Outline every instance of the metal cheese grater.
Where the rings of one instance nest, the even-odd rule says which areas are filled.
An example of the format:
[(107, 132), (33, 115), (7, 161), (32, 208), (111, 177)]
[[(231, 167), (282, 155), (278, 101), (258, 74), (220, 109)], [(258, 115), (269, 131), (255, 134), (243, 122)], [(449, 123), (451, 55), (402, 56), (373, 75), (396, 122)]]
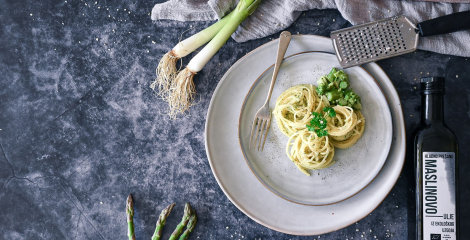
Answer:
[(470, 11), (466, 11), (444, 16), (422, 22), (415, 25), (409, 19), (404, 16), (399, 16), (359, 25), (331, 32), (331, 37), (335, 51), (339, 61), (340, 65), (344, 68), (355, 66), (415, 51), (417, 47), (419, 35), (423, 37), (453, 32), (466, 29), (470, 29)]

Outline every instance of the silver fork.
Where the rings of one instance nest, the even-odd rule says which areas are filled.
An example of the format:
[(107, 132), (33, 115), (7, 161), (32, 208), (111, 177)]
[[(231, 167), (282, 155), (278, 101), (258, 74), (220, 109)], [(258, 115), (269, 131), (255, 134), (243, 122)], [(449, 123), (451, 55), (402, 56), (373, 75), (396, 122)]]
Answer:
[(252, 127), (250, 138), (250, 149), (257, 146), (258, 150), (259, 151), (264, 149), (267, 133), (270, 127), (271, 121), (271, 112), (269, 108), (269, 103), (279, 70), (285, 54), (291, 39), (291, 33), (287, 31), (283, 31), (280, 35), (276, 62), (275, 63), (273, 74), (269, 90), (266, 100), (262, 107), (258, 110), (256, 114), (253, 122)]

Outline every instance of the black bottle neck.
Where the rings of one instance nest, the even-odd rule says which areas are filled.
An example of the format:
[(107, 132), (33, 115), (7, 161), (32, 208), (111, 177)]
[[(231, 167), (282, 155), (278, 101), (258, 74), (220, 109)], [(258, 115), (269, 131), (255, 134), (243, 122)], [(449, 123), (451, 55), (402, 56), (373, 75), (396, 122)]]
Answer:
[(422, 99), (422, 121), (425, 125), (438, 124), (443, 124), (444, 122), (444, 112), (443, 93), (432, 93), (428, 94), (423, 94)]

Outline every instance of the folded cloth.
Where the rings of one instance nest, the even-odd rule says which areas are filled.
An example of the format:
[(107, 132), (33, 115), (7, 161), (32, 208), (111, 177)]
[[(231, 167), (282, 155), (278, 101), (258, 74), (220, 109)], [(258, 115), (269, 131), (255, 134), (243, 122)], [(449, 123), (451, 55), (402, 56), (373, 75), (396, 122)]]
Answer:
[[(429, 19), (457, 12), (470, 10), (470, 0), (447, 0), (447, 3), (440, 2), (401, 0), (325, 0), (264, 0), (251, 16), (247, 18), (232, 36), (235, 41), (242, 42), (271, 35), (288, 27), (300, 16), (301, 12), (311, 9), (326, 9), (337, 8), (343, 17), (354, 25), (399, 15), (405, 15), (413, 22), (417, 23)], [(203, 21), (219, 19), (232, 10), (237, 4), (238, 0), (168, 0), (170, 1), (154, 5), (151, 16), (152, 20), (165, 19), (184, 21)], [(418, 45), (419, 49), (445, 54), (470, 57), (470, 31), (466, 30), (449, 34), (421, 38)]]

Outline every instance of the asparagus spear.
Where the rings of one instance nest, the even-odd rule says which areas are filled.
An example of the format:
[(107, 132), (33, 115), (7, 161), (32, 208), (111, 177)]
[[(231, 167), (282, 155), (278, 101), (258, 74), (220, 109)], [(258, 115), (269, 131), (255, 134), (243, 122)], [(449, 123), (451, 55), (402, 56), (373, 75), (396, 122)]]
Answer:
[(162, 211), (160, 214), (156, 224), (156, 228), (151, 240), (160, 240), (162, 232), (162, 230), (166, 222), (166, 220), (172, 210), (175, 205), (175, 203), (173, 203), (169, 205), (164, 209)]
[(188, 222), (191, 216), (192, 214), (193, 216), (193, 211), (189, 203), (186, 203), (185, 206), (183, 217), (181, 221), (177, 226), (171, 235), (169, 239), (170, 240), (175, 240), (180, 236)]
[(187, 240), (189, 236), (189, 235), (193, 230), (195, 226), (197, 221), (197, 217), (196, 212), (193, 212), (193, 213), (190, 218), (188, 222), (187, 227), (183, 233), (180, 237), (179, 240)]
[(128, 236), (129, 240), (135, 240), (134, 227), (133, 220), (134, 212), (133, 203), (133, 199), (131, 194), (130, 193), (127, 199), (126, 210), (126, 211), (128, 227)]

